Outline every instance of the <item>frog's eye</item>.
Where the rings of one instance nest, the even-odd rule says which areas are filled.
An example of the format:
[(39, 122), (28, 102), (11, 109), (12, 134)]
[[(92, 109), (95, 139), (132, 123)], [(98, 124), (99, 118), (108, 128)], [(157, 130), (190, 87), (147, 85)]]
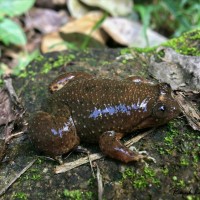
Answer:
[(158, 103), (158, 105), (157, 103), (153, 109), (153, 115), (157, 117), (158, 118), (162, 118), (166, 117), (167, 112), (167, 108), (164, 104), (160, 103)]

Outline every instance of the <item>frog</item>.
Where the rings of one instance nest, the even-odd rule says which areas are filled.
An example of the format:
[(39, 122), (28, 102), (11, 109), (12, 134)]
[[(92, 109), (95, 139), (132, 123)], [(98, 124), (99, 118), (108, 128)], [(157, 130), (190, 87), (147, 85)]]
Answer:
[(60, 75), (49, 84), (49, 95), (42, 104), (40, 110), (31, 114), (28, 123), (28, 131), (31, 141), (38, 150), (51, 157), (62, 156), (76, 149), (80, 144), (80, 142), (98, 144), (102, 152), (107, 156), (125, 163), (133, 162), (143, 160), (148, 156), (132, 150), (125, 146), (121, 140), (124, 137), (138, 130), (153, 128), (164, 125), (172, 119), (177, 117), (180, 113), (179, 105), (172, 96), (172, 89), (167, 83), (155, 83), (139, 76), (132, 76), (125, 79), (113, 79), (102, 77), (96, 77), (84, 72), (67, 72)]

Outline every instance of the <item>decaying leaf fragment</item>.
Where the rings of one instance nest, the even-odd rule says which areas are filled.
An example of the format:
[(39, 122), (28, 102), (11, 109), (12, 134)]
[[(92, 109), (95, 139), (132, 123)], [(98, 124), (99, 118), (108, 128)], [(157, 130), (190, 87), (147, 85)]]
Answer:
[(177, 90), (174, 97), (178, 102), (183, 113), (186, 117), (191, 127), (195, 130), (200, 130), (200, 113), (199, 109), (200, 85), (200, 57), (196, 56), (190, 56), (182, 55), (169, 48), (162, 47), (157, 49), (164, 51), (164, 57), (162, 57), (160, 62), (154, 61), (157, 59), (152, 56), (150, 62), (149, 73), (154, 77), (162, 82), (166, 82), (166, 83), (170, 84), (173, 90)]
[[(143, 26), (137, 22), (124, 18), (120, 17), (108, 17), (103, 23), (101, 27), (102, 27), (105, 32), (114, 40), (118, 43), (127, 46), (131, 47), (135, 46), (140, 47), (146, 47), (147, 45), (146, 41), (144, 39), (143, 30)], [(149, 46), (153, 46), (157, 45), (166, 41), (166, 38), (153, 31), (149, 29), (147, 31)]]
[(165, 56), (161, 58), (162, 60), (158, 62), (155, 61), (155, 57), (152, 56), (151, 58), (149, 70), (150, 74), (151, 74), (157, 79), (163, 82), (165, 82), (171, 85), (172, 89), (175, 90), (190, 91), (195, 90), (200, 92), (200, 57), (198, 56), (190, 56), (182, 55), (170, 48), (160, 47), (162, 48), (158, 48), (158, 52), (163, 51)]
[[(190, 126), (195, 130), (196, 130), (200, 131), (200, 112), (197, 107), (197, 104), (196, 106), (191, 102), (188, 100), (187, 99), (186, 94), (185, 96), (184, 92), (177, 92), (177, 96), (176, 94), (175, 98), (177, 101), (184, 115), (187, 119)], [(200, 94), (199, 92), (199, 96), (200, 98)]]
[(65, 12), (58, 12), (51, 9), (47, 9), (36, 8), (29, 10), (29, 15), (26, 16), (25, 21), (26, 28), (29, 29), (34, 28), (45, 34), (48, 33), (55, 31), (61, 26), (65, 24), (68, 20), (68, 17)]
[(19, 133), (15, 134), (12, 135), (11, 133), (14, 127), (14, 123), (17, 119), (21, 118), (24, 113), (24, 110), (20, 103), (18, 98), (12, 85), (12, 79), (6, 76), (4, 80), (5, 86), (4, 88), (0, 90), (0, 126), (2, 126), (2, 128), (0, 134), (0, 161), (2, 160), (5, 154), (6, 149), (7, 145), (11, 138), (12, 138), (19, 135)]
[(59, 32), (63, 35), (65, 34), (66, 35), (72, 33), (80, 33), (85, 35), (89, 35), (96, 40), (103, 44), (105, 44), (106, 40), (105, 34), (100, 30), (99, 29), (92, 31), (97, 22), (103, 17), (103, 13), (102, 12), (94, 11), (89, 13), (83, 17), (74, 21), (68, 23), (64, 26), (60, 28)]
[(41, 47), (42, 52), (45, 53), (49, 52), (60, 51), (67, 50), (67, 46), (65, 45), (63, 40), (59, 33), (60, 32), (53, 32), (51, 33), (50, 33), (44, 36), (42, 40)]
[(131, 0), (79, 0), (89, 6), (98, 7), (102, 9), (102, 10), (106, 10), (109, 13), (114, 16), (123, 16), (127, 15), (131, 13), (133, 8), (133, 1)]
[(80, 18), (87, 14), (90, 10), (87, 6), (83, 4), (78, 0), (68, 0), (66, 3), (71, 15), (75, 18)]
[(88, 43), (87, 45), (91, 47), (103, 47), (106, 42), (107, 38), (103, 31), (99, 29), (93, 31), (93, 29), (97, 22), (103, 17), (103, 13), (101, 12), (91, 12), (79, 19), (77, 19), (68, 23), (60, 28), (57, 32), (53, 32), (44, 36), (42, 41), (41, 48), (43, 53), (66, 50), (68, 49), (68, 47), (72, 48), (77, 48), (81, 46), (87, 38), (89, 38)]
[(16, 118), (16, 116), (14, 112), (13, 111), (12, 104), (10, 100), (10, 97), (8, 91), (4, 88), (0, 90), (0, 126), (3, 125), (4, 125), (15, 120)]

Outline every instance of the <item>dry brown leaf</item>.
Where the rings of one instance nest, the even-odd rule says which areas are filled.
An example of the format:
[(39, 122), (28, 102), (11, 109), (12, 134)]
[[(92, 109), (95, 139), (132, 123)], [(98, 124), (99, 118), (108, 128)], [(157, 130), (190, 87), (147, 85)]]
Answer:
[(75, 18), (80, 18), (87, 14), (91, 9), (88, 8), (88, 7), (81, 3), (80, 2), (79, 0), (68, 0), (67, 2), (67, 6), (70, 12), (71, 16), (73, 16)]
[(177, 96), (176, 94), (175, 98), (177, 101), (181, 109), (188, 121), (188, 122), (193, 129), (196, 130), (200, 131), (200, 112), (197, 107), (199, 107), (190, 101), (188, 101), (183, 92), (177, 92)]
[(31, 9), (25, 19), (25, 24), (27, 29), (35, 28), (36, 29), (43, 33), (49, 33), (55, 31), (61, 26), (65, 24), (68, 20), (68, 16), (67, 16), (66, 12), (57, 12), (53, 10), (49, 9), (45, 9), (35, 8), (36, 9)]
[(0, 126), (3, 125), (4, 125), (10, 122), (15, 120), (16, 118), (16, 116), (12, 109), (12, 107), (9, 94), (8, 93), (5, 89), (2, 89), (0, 92), (0, 114), (1, 112), (0, 117), (1, 115), (0, 120)]
[(131, 13), (133, 8), (133, 1), (131, 0), (79, 0), (82, 2), (90, 6), (97, 7), (101, 8), (101, 9), (106, 11), (112, 15), (115, 16), (123, 16), (127, 15)]
[(105, 44), (106, 40), (106, 37), (100, 29), (96, 30), (91, 33), (91, 32), (96, 23), (103, 17), (103, 13), (101, 12), (94, 11), (89, 13), (83, 17), (74, 21), (68, 23), (64, 26), (60, 28), (60, 33), (62, 33), (62, 35), (66, 35), (72, 33), (80, 33), (86, 35), (92, 35), (90, 36), (99, 42), (103, 44)]
[[(128, 19), (117, 17), (113, 17), (115, 18), (108, 18), (103, 22), (102, 27), (103, 29), (108, 35), (112, 37), (112, 39), (119, 43), (130, 47), (134, 46), (141, 47), (146, 47), (147, 45), (143, 35), (142, 25), (136, 22), (128, 20)], [(149, 40), (149, 46), (153, 46), (157, 45), (166, 41), (166, 38), (153, 31), (148, 29), (147, 31), (147, 35)]]
[(48, 34), (43, 37), (41, 45), (41, 49), (43, 53), (51, 52), (55, 51), (59, 51), (66, 50), (67, 48), (67, 46), (65, 45), (63, 40), (58, 32), (54, 32), (49, 34)]

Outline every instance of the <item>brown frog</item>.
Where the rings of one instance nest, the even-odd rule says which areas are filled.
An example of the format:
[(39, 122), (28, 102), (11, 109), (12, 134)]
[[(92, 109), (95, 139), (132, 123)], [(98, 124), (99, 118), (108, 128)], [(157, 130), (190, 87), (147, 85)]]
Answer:
[(176, 101), (172, 98), (170, 86), (164, 83), (159, 84), (155, 84), (139, 77), (131, 77), (125, 80), (117, 80), (102, 78), (95, 78), (88, 74), (80, 72), (74, 72), (61, 75), (52, 82), (49, 88), (52, 93), (47, 100), (43, 104), (41, 110), (33, 114), (29, 121), (28, 129), (30, 137), (37, 148), (46, 154), (53, 157), (67, 153), (78, 146), (81, 141), (89, 143), (98, 143), (103, 153), (113, 158), (126, 162), (137, 161), (142, 159), (146, 156), (130, 150), (121, 143), (120, 139), (126, 135), (136, 130), (141, 129), (160, 126), (179, 115), (179, 107)]

